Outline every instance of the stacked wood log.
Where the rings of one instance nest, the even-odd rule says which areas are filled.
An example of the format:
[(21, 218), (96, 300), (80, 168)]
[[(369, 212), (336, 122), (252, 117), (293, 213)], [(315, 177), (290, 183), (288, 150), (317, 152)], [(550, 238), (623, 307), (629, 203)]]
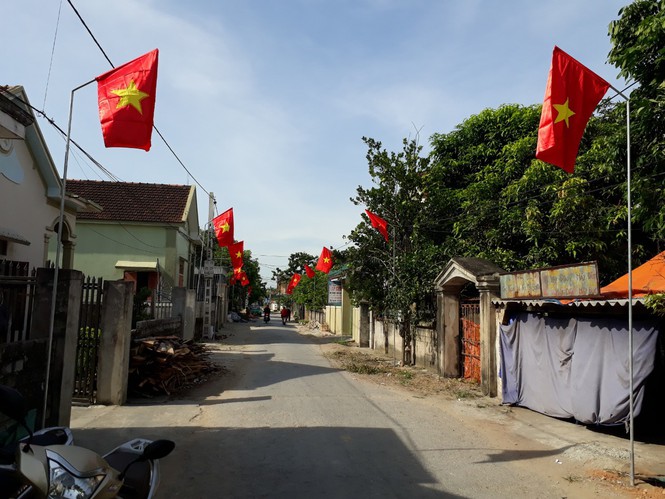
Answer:
[(224, 368), (209, 359), (210, 353), (209, 348), (192, 340), (184, 341), (177, 336), (160, 336), (133, 340), (130, 355), (129, 380), (129, 389), (130, 393), (146, 396), (169, 395), (189, 386), (194, 385), (206, 380), (212, 374), (222, 372)]

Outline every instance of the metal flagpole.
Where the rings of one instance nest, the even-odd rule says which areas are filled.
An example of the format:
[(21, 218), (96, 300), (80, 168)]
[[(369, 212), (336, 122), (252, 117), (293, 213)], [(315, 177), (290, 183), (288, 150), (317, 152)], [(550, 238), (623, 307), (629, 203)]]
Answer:
[(633, 335), (632, 292), (632, 247), (631, 224), (631, 172), (630, 163), (631, 159), (630, 150), (630, 101), (626, 99), (627, 146), (627, 215), (628, 221), (627, 228), (628, 250), (627, 262), (628, 270), (628, 321), (629, 335), (628, 339), (629, 345), (629, 406), (629, 429), (630, 451), (631, 460), (630, 467), (630, 481), (631, 487), (635, 485), (634, 432), (634, 381), (633, 376), (634, 372), (633, 359), (634, 340)]
[(630, 452), (630, 485), (635, 486), (635, 466), (634, 443), (634, 378), (633, 352), (634, 348), (633, 327), (632, 298), (632, 242), (631, 225), (632, 219), (631, 208), (631, 170), (630, 166), (631, 162), (630, 135), (630, 100), (623, 92), (610, 85), (610, 87), (626, 100), (627, 153), (627, 247), (628, 291), (628, 330), (629, 372), (629, 430)]
[(44, 393), (41, 424), (44, 428), (46, 424), (46, 416), (48, 404), (48, 399), (52, 350), (54, 329), (54, 324), (59, 273), (61, 245), (62, 231), (64, 220), (64, 213), (68, 160), (71, 138), (72, 116), (73, 112), (74, 92), (96, 81), (97, 80), (93, 80), (73, 89), (71, 93), (65, 154), (63, 170), (63, 175), (61, 183), (60, 202), (57, 237), (56, 244), (56, 253), (54, 271), (49, 324), (47, 356)]
[[(393, 286), (396, 285), (395, 279), (396, 271), (395, 269), (396, 265), (396, 229), (393, 223), (392, 232), (393, 232), (392, 245), (392, 260)], [(396, 328), (398, 323), (397, 316), (393, 326), (393, 366), (396, 365)]]

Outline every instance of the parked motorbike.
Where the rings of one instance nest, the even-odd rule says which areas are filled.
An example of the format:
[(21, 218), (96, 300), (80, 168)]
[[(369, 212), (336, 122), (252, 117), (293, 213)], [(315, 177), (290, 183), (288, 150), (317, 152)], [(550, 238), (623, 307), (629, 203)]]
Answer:
[[(42, 446), (57, 445), (73, 445), (74, 441), (73, 435), (70, 428), (62, 426), (44, 428), (34, 432), (13, 418), (15, 422), (13, 425), (9, 425), (5, 431), (6, 437), (0, 445), (0, 468), (12, 469), (15, 461), (15, 455), (20, 443), (27, 443), (28, 439), (33, 444)], [(14, 403), (19, 398), (23, 399), (22, 395), (11, 394), (17, 390), (4, 385), (0, 385), (0, 413), (7, 415), (11, 414), (13, 409), (7, 405)]]
[[(159, 482), (159, 460), (172, 452), (176, 444), (169, 440), (158, 440), (134, 439), (119, 446), (103, 456), (83, 447), (69, 445), (35, 445), (30, 438), (17, 449), (13, 470), (0, 470), (0, 489), (6, 496), (19, 499), (36, 498), (98, 499), (115, 498), (153, 498)], [(26, 403), (18, 391), (5, 391), (2, 404), (5, 414), (25, 427)]]

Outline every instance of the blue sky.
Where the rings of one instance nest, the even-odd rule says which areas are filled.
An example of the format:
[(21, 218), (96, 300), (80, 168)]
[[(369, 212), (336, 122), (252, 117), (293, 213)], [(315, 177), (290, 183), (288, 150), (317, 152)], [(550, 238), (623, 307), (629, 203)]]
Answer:
[[(610, 47), (607, 27), (627, 0), (242, 0), (227, 1), (119, 0), (72, 0), (114, 65), (119, 65), (158, 47), (160, 51), (155, 124), (197, 181), (216, 197), (218, 214), (233, 206), (236, 237), (259, 258), (265, 280), (275, 266), (284, 268), (291, 253), (304, 251), (318, 256), (323, 245), (341, 247), (364, 209), (349, 202), (358, 185), (370, 186), (363, 135), (380, 140), (388, 150), (400, 150), (402, 138), (417, 136), (427, 152), (431, 134), (449, 132), (472, 114), (507, 103), (532, 104), (542, 102), (553, 45), (557, 45), (617, 87), (617, 69), (605, 63)], [(3, 52), (1, 84), (24, 85), (31, 102), (66, 129), (71, 90), (111, 68), (66, 1), (25, 0), (4, 5)], [(130, 182), (195, 183), (154, 133), (152, 151), (104, 148), (98, 119), (95, 84), (76, 92), (71, 136), (119, 179)], [(78, 153), (70, 158), (68, 178), (110, 180)], [(44, 120), (39, 122), (55, 162), (62, 174), (64, 139)], [(208, 196), (197, 186), (201, 226), (208, 218)]]

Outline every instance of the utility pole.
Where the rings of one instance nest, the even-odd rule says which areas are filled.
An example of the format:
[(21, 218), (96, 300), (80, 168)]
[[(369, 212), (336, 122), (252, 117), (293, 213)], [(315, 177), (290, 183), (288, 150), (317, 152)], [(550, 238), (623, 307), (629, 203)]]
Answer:
[(211, 231), (212, 221), (214, 217), (215, 201), (214, 195), (211, 191), (209, 195), (209, 208), (207, 238), (205, 242), (205, 257), (203, 269), (204, 277), (204, 296), (203, 319), (203, 328), (202, 337), (205, 338), (215, 339), (215, 332), (211, 321), (212, 311), (212, 290), (214, 275), (214, 263), (212, 246), (213, 244), (213, 239), (211, 235)]

